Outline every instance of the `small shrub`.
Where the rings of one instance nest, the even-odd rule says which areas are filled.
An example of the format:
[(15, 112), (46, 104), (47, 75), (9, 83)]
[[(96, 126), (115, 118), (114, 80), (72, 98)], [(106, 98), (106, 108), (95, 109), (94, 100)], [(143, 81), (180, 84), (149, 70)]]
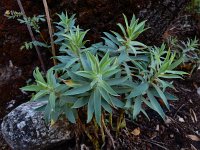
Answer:
[[(99, 137), (95, 137), (93, 132), (88, 129), (92, 126), (95, 130), (95, 132), (99, 132), (102, 137), (102, 143), (105, 139), (104, 133), (110, 124), (114, 131), (119, 132), (120, 127), (124, 126), (124, 114), (127, 113), (134, 120), (141, 111), (147, 118), (146, 107), (150, 108), (157, 112), (165, 120), (164, 107), (170, 108), (168, 100), (176, 100), (177, 98), (166, 91), (167, 88), (174, 88), (169, 79), (180, 78), (185, 72), (173, 70), (183, 61), (176, 58), (176, 53), (167, 48), (163, 43), (161, 47), (150, 47), (136, 40), (138, 36), (146, 30), (145, 25), (145, 21), (140, 22), (133, 15), (130, 24), (124, 14), (125, 26), (118, 24), (122, 34), (112, 31), (109, 33), (105, 32), (102, 38), (104, 42), (94, 44), (88, 47), (85, 46), (85, 36), (87, 32), (75, 25), (75, 20), (74, 15), (70, 17), (66, 14), (62, 13), (59, 17), (61, 21), (56, 23), (57, 31), (54, 35), (58, 38), (54, 41), (58, 45), (61, 56), (56, 56), (59, 62), (58, 65), (54, 66), (48, 70), (46, 77), (44, 78), (38, 68), (34, 71), (35, 84), (26, 86), (20, 89), (27, 91), (31, 91), (36, 92), (32, 99), (34, 101), (46, 101), (46, 104), (40, 108), (45, 114), (46, 122), (53, 124), (61, 117), (65, 116), (70, 122), (80, 124), (86, 134), (98, 150), (99, 146)], [(120, 116), (114, 128), (112, 121), (112, 114), (114, 113)], [(106, 121), (108, 119), (111, 121)]]
[(177, 59), (182, 59), (182, 63), (181, 64), (182, 68), (183, 68), (189, 64), (191, 64), (189, 70), (191, 75), (193, 71), (199, 67), (200, 63), (200, 55), (199, 46), (199, 42), (196, 38), (196, 37), (193, 39), (187, 39), (187, 41), (180, 41), (175, 38), (171, 37), (168, 40), (168, 45), (172, 50), (173, 51), (177, 53)]

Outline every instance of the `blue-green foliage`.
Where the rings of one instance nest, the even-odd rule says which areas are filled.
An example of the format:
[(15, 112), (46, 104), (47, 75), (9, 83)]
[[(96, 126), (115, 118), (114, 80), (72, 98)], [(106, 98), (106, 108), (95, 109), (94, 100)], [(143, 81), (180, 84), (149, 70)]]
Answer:
[(194, 72), (192, 71), (199, 67), (200, 63), (200, 54), (199, 45), (200, 47), (199, 41), (196, 37), (193, 39), (187, 39), (186, 41), (182, 41), (178, 40), (174, 37), (169, 37), (167, 43), (169, 47), (170, 47), (172, 51), (177, 53), (176, 57), (178, 58), (176, 59), (182, 59), (182, 65), (186, 65), (188, 63), (192, 63), (193, 65), (190, 73)]
[(47, 73), (46, 78), (42, 76), (38, 69), (35, 70), (34, 75), (36, 82), (36, 84), (23, 87), (22, 90), (36, 92), (32, 99), (35, 101), (43, 99), (48, 103), (43, 106), (43, 111), (45, 111), (46, 121), (53, 123), (61, 116), (65, 115), (68, 120), (74, 123), (79, 116), (77, 110), (86, 111), (82, 114), (87, 114), (87, 123), (89, 123), (93, 116), (100, 127), (102, 124), (102, 114), (107, 113), (112, 114), (114, 110), (122, 109), (135, 119), (140, 112), (147, 116), (146, 107), (148, 107), (154, 110), (164, 119), (165, 115), (162, 107), (170, 108), (168, 100), (176, 100), (177, 98), (165, 91), (168, 88), (174, 88), (172, 84), (168, 79), (176, 78), (180, 78), (185, 72), (173, 70), (182, 62), (182, 59), (176, 59), (176, 54), (167, 49), (164, 44), (160, 47), (149, 47), (142, 43), (136, 40), (140, 34), (146, 30), (145, 25), (145, 21), (140, 22), (133, 16), (129, 24), (125, 14), (124, 16), (125, 26), (118, 24), (119, 27), (122, 33), (118, 33), (113, 31), (110, 33), (105, 33), (104, 42), (93, 45), (89, 47), (84, 46), (87, 41), (85, 39), (87, 32), (75, 25), (75, 19), (73, 14), (70, 18), (67, 14), (62, 13), (59, 17), (61, 22), (56, 23), (57, 31), (55, 34), (57, 38), (55, 42), (59, 46), (60, 55), (56, 57), (59, 60), (59, 64), (50, 69)]

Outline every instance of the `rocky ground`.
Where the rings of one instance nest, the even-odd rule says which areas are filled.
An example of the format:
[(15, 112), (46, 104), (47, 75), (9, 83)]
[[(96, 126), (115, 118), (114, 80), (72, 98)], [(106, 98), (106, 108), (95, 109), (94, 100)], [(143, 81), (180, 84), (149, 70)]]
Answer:
[[(154, 44), (158, 45), (171, 35), (176, 36), (180, 39), (184, 39), (188, 37), (194, 37), (195, 35), (200, 38), (200, 17), (185, 11), (188, 0), (163, 0), (117, 0), (71, 0), (67, 1), (63, 0), (56, 2), (52, 0), (48, 0), (51, 16), (55, 21), (57, 18), (56, 14), (66, 10), (71, 14), (76, 13), (81, 28), (90, 29), (88, 37), (92, 43), (99, 41), (103, 31), (116, 30), (116, 22), (122, 22), (122, 13), (126, 14), (130, 19), (133, 13), (142, 20), (146, 19), (148, 24), (151, 28), (139, 39), (147, 44)], [(127, 128), (123, 130), (119, 138), (115, 139), (117, 147), (121, 149), (125, 148), (130, 149), (154, 149), (168, 149), (172, 150), (187, 149), (200, 149), (200, 111), (200, 97), (197, 93), (197, 89), (200, 85), (200, 76), (198, 72), (190, 78), (186, 77), (185, 80), (181, 80), (175, 81), (176, 90), (175, 94), (179, 97), (179, 101), (171, 103), (171, 111), (167, 112), (168, 118), (167, 122), (162, 122), (153, 112), (150, 123), (142, 116), (134, 124), (128, 121)], [(30, 51), (19, 51), (20, 47), (23, 42), (31, 39), (27, 31), (26, 26), (20, 25), (17, 21), (9, 20), (3, 15), (6, 10), (19, 10), (17, 3), (10, 0), (0, 0), (0, 54), (1, 52), (0, 61), (0, 113), (0, 123), (6, 114), (20, 104), (28, 100), (30, 96), (21, 92), (19, 88), (27, 84), (25, 83), (32, 78), (32, 72), (35, 67), (40, 65), (34, 50)], [(42, 2), (38, 0), (32, 1), (30, 0), (22, 1), (27, 15), (40, 14), (44, 14)], [(41, 50), (46, 66), (49, 67), (52, 65), (49, 59), (50, 55), (46, 50)], [(9, 150), (9, 148), (0, 135), (0, 146), (2, 149)], [(46, 25), (42, 25), (42, 31), (47, 39), (48, 37)], [(84, 143), (86, 147), (91, 145), (88, 141), (82, 138), (80, 145)], [(70, 145), (65, 143), (62, 145), (55, 148), (58, 149), (65, 149)], [(126, 133), (132, 131), (140, 131), (139, 135), (129, 134)], [(73, 140), (71, 147), (75, 145)]]

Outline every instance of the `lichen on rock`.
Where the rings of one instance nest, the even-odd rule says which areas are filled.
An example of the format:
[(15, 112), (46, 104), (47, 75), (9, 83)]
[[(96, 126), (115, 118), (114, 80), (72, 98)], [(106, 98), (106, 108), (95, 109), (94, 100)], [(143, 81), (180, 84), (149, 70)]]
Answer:
[(56, 145), (57, 144), (73, 138), (73, 134), (71, 130), (70, 131), (69, 123), (65, 120), (60, 120), (55, 124), (52, 126), (45, 124), (44, 117), (44, 113), (40, 111), (36, 111), (35, 108), (37, 108), (45, 104), (43, 103), (45, 102), (28, 102), (19, 106), (12, 111), (6, 116), (4, 118), (1, 127), (2, 133), (4, 138), (11, 148), (15, 150), (23, 150), (21, 149), (32, 150), (43, 149), (48, 147), (52, 145)]

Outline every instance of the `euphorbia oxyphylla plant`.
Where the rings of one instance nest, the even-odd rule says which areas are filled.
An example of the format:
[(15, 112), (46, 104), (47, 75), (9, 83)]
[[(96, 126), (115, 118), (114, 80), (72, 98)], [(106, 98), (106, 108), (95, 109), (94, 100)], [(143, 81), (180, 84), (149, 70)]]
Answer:
[(169, 37), (167, 43), (170, 48), (175, 52), (177, 52), (177, 59), (183, 60), (182, 61), (181, 67), (188, 66), (186, 65), (191, 64), (191, 66), (189, 70), (191, 70), (190, 73), (191, 75), (193, 71), (199, 67), (200, 63), (200, 56), (199, 45), (200, 47), (199, 41), (196, 37), (193, 39), (187, 39), (187, 41), (180, 41), (178, 40), (174, 37)]
[(87, 66), (84, 62), (83, 69), (84, 67), (83, 71), (76, 71), (75, 74), (79, 76), (71, 81), (77, 84), (74, 88), (70, 90), (65, 93), (64, 94), (77, 97), (77, 101), (75, 103), (72, 108), (79, 108), (85, 105), (87, 105), (87, 122), (91, 121), (94, 112), (95, 118), (98, 124), (101, 125), (101, 120), (102, 108), (108, 112), (108, 113), (112, 113), (112, 108), (123, 107), (124, 104), (116, 97), (120, 95), (112, 88), (116, 88), (126, 81), (128, 79), (125, 77), (115, 77), (115, 76), (120, 70), (115, 58), (109, 58), (108, 52), (100, 61), (99, 61), (98, 57), (93, 55), (89, 52), (86, 53), (88, 61), (89, 59), (89, 63)]
[(137, 83), (131, 92), (127, 97), (128, 101), (125, 107), (129, 108), (133, 105), (131, 105), (131, 99), (133, 99), (134, 103), (133, 108), (132, 106), (133, 111), (132, 115), (134, 119), (139, 113), (141, 110), (148, 118), (148, 116), (145, 111), (142, 107), (142, 103), (145, 103), (146, 105), (154, 110), (164, 119), (165, 115), (162, 108), (157, 99), (158, 98), (162, 100), (165, 106), (169, 109), (169, 105), (168, 100), (176, 100), (177, 98), (165, 91), (167, 87), (171, 88), (175, 88), (171, 85), (173, 84), (164, 79), (181, 78), (181, 75), (185, 74), (185, 72), (179, 71), (173, 71), (173, 69), (177, 67), (181, 62), (180, 60), (175, 60), (175, 53), (171, 53), (170, 50), (166, 51), (165, 49), (165, 45), (163, 44), (160, 48), (158, 47), (154, 47), (150, 49), (150, 58), (149, 63), (146, 64), (141, 67), (139, 67), (139, 71), (136, 76), (140, 81), (138, 85)]
[[(110, 33), (105, 33), (106, 37), (103, 37), (105, 43), (100, 43), (94, 44), (89, 47), (85, 46), (86, 41), (84, 36), (88, 33), (78, 27), (80, 26), (75, 26), (74, 14), (71, 18), (63, 14), (59, 15), (61, 21), (57, 24), (58, 32), (54, 34), (57, 36), (56, 42), (62, 55), (55, 57), (61, 62), (57, 65), (50, 69), (47, 73), (46, 80), (41, 74), (37, 68), (34, 73), (36, 84), (25, 87), (21, 90), (37, 92), (32, 100), (43, 100), (47, 102), (40, 110), (45, 111), (46, 121), (54, 123), (56, 120), (65, 115), (68, 120), (73, 123), (80, 123), (88, 137), (93, 141), (96, 149), (100, 148), (97, 139), (92, 140), (91, 136), (85, 125), (88, 123), (88, 127), (94, 126), (96, 132), (101, 132), (103, 143), (105, 139), (104, 131), (109, 122), (105, 122), (108, 113), (112, 119), (112, 114), (120, 115), (120, 120), (127, 112), (134, 120), (140, 112), (149, 117), (145, 110), (147, 106), (154, 110), (164, 119), (165, 115), (160, 100), (169, 110), (169, 105), (168, 100), (174, 100), (177, 98), (167, 92), (165, 88), (174, 88), (171, 82), (165, 79), (180, 78), (185, 72), (173, 71), (182, 61), (176, 59), (176, 54), (166, 49), (164, 44), (160, 47), (148, 47), (144, 44), (136, 40), (139, 35), (144, 31), (145, 21), (139, 23), (138, 19), (136, 19), (134, 15), (129, 25), (125, 15), (124, 14), (125, 24), (125, 28), (122, 24), (118, 24), (123, 34), (114, 32)], [(120, 126), (117, 124), (116, 132)], [(82, 120), (86, 118), (88, 120)]]

